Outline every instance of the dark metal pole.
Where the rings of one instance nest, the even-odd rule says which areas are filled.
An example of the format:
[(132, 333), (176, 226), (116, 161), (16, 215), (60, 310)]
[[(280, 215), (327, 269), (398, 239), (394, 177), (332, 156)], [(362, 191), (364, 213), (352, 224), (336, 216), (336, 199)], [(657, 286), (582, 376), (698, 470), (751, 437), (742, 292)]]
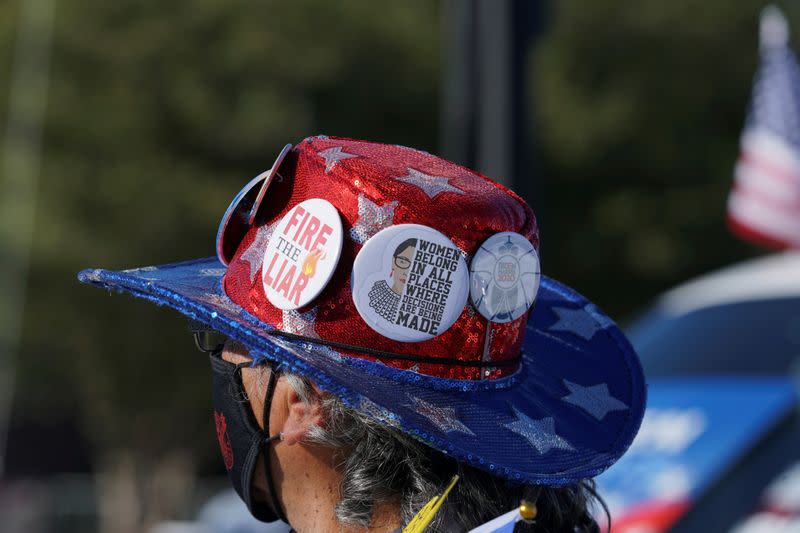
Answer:
[(444, 156), (482, 172), (496, 180), (525, 193), (533, 190), (531, 116), (528, 103), (530, 99), (528, 68), (528, 60), (533, 38), (540, 30), (542, 3), (530, 0), (444, 0), (444, 18), (445, 71), (442, 125), (442, 151)]

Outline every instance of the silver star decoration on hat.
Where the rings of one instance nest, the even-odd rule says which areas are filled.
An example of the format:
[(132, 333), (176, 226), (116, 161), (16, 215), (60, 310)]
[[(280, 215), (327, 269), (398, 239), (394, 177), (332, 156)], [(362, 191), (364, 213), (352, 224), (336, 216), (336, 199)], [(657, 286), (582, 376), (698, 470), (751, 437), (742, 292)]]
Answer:
[(158, 266), (144, 266), (146, 267), (141, 267), (123, 270), (124, 273), (136, 275), (138, 277), (145, 280), (152, 281), (159, 281), (161, 277), (152, 275), (147, 275), (148, 273), (153, 272), (158, 270)]
[(342, 355), (333, 348), (329, 346), (319, 344), (315, 344), (312, 349), (315, 351), (324, 355), (330, 359), (340, 362), (342, 361)]
[(127, 273), (134, 273), (149, 272), (157, 270), (157, 266), (147, 266), (143, 267), (135, 268), (123, 270), (122, 272)]
[(408, 174), (404, 176), (396, 178), (399, 181), (413, 185), (417, 187), (425, 193), (429, 198), (433, 199), (438, 195), (445, 192), (451, 192), (459, 194), (466, 194), (462, 190), (454, 186), (449, 183), (449, 178), (445, 177), (429, 175), (425, 173), (412, 168), (408, 168)]
[(404, 405), (410, 408), (420, 415), (426, 418), (436, 426), (441, 432), (448, 433), (454, 431), (474, 436), (476, 435), (464, 424), (457, 418), (455, 407), (442, 407), (431, 404), (419, 398), (409, 395), (406, 396), (412, 401), (413, 405)]
[(362, 193), (360, 193), (358, 199), (358, 217), (354, 225), (349, 231), (349, 235), (352, 240), (360, 244), (364, 244), (367, 240), (383, 229), (392, 225), (395, 211), (399, 201), (392, 201), (380, 206), (373, 202)]
[(333, 348), (329, 346), (315, 342), (304, 342), (296, 343), (292, 340), (292, 347), (295, 348), (299, 346), (303, 351), (303, 357), (307, 357), (310, 353), (322, 355), (327, 358), (338, 362), (342, 362), (342, 355)]
[(213, 306), (233, 314), (238, 314), (241, 310), (240, 306), (233, 302), (226, 294), (212, 293), (206, 293), (198, 296), (197, 298), (202, 302)]
[(606, 329), (616, 325), (608, 316), (603, 313), (592, 303), (588, 303), (588, 304), (584, 306), (584, 310), (596, 320), (602, 329)]
[(564, 380), (565, 387), (570, 390), (570, 394), (561, 398), (564, 401), (575, 405), (586, 411), (598, 420), (602, 420), (608, 413), (614, 411), (627, 410), (628, 406), (624, 403), (610, 394), (607, 384), (603, 383), (591, 386), (584, 386)]
[(326, 165), (325, 172), (328, 173), (335, 167), (338, 162), (351, 158), (360, 157), (356, 155), (347, 153), (343, 151), (342, 147), (332, 147), (318, 152), (318, 155), (324, 158)]
[(266, 249), (275, 227), (279, 221), (259, 227), (256, 233), (256, 237), (245, 252), (241, 254), (240, 259), (248, 262), (250, 266), (250, 281), (253, 282), (256, 274), (262, 267)]
[(283, 331), (299, 335), (310, 338), (320, 338), (315, 329), (315, 324), (317, 312), (316, 306), (302, 313), (296, 310), (284, 310), (282, 314)]
[(558, 321), (548, 328), (551, 331), (562, 331), (569, 332), (581, 337), (586, 340), (591, 340), (597, 332), (605, 329), (614, 324), (610, 320), (600, 314), (596, 307), (591, 304), (587, 304), (584, 308), (577, 309), (565, 307), (552, 307), (558, 317)]
[(88, 280), (94, 282), (98, 282), (103, 283), (102, 276), (102, 269), (92, 269), (81, 274)]
[(399, 417), (395, 414), (382, 407), (365, 397), (360, 398), (358, 410), (379, 421), (395, 427), (399, 427)]
[(554, 424), (553, 418), (549, 417), (538, 420), (534, 420), (512, 406), (516, 420), (502, 425), (503, 426), (525, 438), (541, 454), (546, 453), (552, 449), (567, 450), (567, 451), (575, 449), (564, 439), (556, 434)]
[(199, 272), (200, 275), (206, 277), (219, 277), (225, 274), (226, 270), (225, 268), (208, 268), (206, 269), (201, 269)]

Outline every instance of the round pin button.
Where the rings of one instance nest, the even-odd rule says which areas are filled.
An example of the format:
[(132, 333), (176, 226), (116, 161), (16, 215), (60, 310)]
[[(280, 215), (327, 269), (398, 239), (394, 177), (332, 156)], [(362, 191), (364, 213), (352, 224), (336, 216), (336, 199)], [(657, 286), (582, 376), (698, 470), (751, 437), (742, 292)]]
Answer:
[(278, 172), (279, 168), (293, 146), (287, 143), (282, 149), (271, 168), (255, 177), (237, 193), (224, 214), (219, 225), (216, 240), (217, 255), (220, 262), (227, 266), (234, 255), (243, 238), (253, 224), (256, 215), (265, 195), (267, 189)]
[(525, 313), (534, 304), (540, 283), (540, 265), (538, 253), (528, 239), (518, 233), (504, 232), (493, 235), (484, 242), (473, 257), (470, 268), (470, 294), (473, 304), (480, 314), (492, 322), (503, 323), (513, 321)]
[(335, 207), (324, 199), (309, 199), (293, 207), (280, 221), (274, 230), (265, 251), (262, 275), (262, 282), (266, 297), (276, 307), (283, 310), (297, 309), (307, 304), (323, 290), (331, 278), (340, 258), (343, 238), (341, 219)]
[(469, 275), (467, 266), (460, 251), (453, 242), (440, 232), (429, 227), (415, 224), (403, 224), (389, 227), (377, 233), (365, 243), (354, 262), (351, 282), (354, 302), (360, 315), (370, 327), (385, 337), (402, 342), (421, 342), (442, 334), (457, 320), (464, 308), (468, 296)]

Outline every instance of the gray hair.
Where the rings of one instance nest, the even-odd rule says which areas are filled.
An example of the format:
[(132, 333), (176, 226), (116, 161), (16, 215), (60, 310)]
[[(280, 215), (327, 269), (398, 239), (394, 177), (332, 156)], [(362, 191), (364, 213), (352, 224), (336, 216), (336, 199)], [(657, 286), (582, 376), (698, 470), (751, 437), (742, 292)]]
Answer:
[(535, 526), (519, 522), (514, 531), (590, 533), (600, 531), (589, 510), (591, 504), (596, 503), (605, 508), (590, 479), (568, 487), (552, 487), (516, 484), (456, 461), (412, 438), (395, 428), (378, 422), (347, 406), (337, 397), (327, 394), (319, 395), (308, 379), (292, 374), (283, 374), (290, 385), (306, 403), (318, 400), (321, 404), (325, 422), (324, 427), (314, 426), (306, 437), (306, 441), (343, 451), (338, 467), (342, 475), (340, 498), (335, 510), (338, 520), (343, 524), (365, 527), (371, 524), (373, 512), (379, 502), (399, 500), (402, 524), (407, 524), (430, 499), (443, 491), (454, 473), (461, 478), (426, 531), (443, 533), (467, 531), (518, 506), (523, 499), (537, 503), (538, 513)]

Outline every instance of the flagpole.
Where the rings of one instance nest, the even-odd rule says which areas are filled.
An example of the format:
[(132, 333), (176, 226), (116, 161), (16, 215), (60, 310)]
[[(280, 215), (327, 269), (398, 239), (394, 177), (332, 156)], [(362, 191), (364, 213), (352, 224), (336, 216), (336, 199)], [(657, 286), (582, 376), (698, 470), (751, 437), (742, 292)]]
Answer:
[(0, 480), (4, 475), (8, 433), (15, 381), (15, 361), (20, 344), (22, 323), (33, 233), (38, 178), (41, 164), (41, 139), (47, 103), (52, 32), (54, 13), (54, 0), (20, 0), (16, 40), (9, 87), (9, 107), (5, 132), (0, 151), (0, 249), (0, 334)]

